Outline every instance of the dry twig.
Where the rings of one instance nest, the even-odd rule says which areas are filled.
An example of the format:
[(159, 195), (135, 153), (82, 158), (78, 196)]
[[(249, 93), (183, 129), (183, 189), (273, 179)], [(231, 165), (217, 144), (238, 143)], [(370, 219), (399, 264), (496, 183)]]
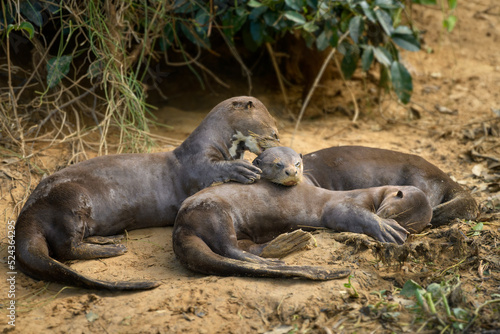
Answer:
[[(303, 104), (296, 123), (292, 137), (290, 146), (292, 146), (293, 142), (301, 120), (305, 111), (314, 92), (314, 91), (318, 85), (321, 78), (328, 64), (333, 56), (337, 50), (337, 48), (332, 48), (332, 49), (324, 61), (320, 70), (317, 75), (311, 88)], [(339, 39), (337, 44), (339, 44), (349, 35), (349, 30), (347, 30)]]

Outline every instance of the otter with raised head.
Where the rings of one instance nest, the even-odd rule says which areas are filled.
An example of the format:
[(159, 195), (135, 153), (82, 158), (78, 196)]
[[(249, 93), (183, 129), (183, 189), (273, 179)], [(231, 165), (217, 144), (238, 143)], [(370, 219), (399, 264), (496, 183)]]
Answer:
[(359, 189), (389, 185), (410, 185), (421, 189), (427, 196), (433, 209), (432, 226), (447, 224), (455, 218), (474, 220), (479, 216), (479, 210), (476, 202), (469, 192), (464, 189), (440, 169), (419, 156), (389, 150), (357, 146), (341, 146), (324, 149), (304, 155), (305, 175), (314, 185), (331, 190), (346, 190)]
[[(302, 175), (302, 158), (290, 148), (274, 147), (266, 150), (253, 161), (262, 171), (261, 180), (249, 186), (231, 183), (205, 189), (185, 200), (177, 216), (173, 233), (173, 245), (175, 253), (180, 262), (191, 270), (207, 274), (273, 277), (299, 277), (317, 280), (331, 279), (346, 276), (348, 272), (341, 270), (330, 270), (321, 267), (285, 265), (273, 259), (265, 259), (259, 256), (270, 241), (283, 233), (306, 227), (326, 227), (334, 230), (367, 234), (382, 242), (404, 243), (409, 230), (419, 231), (429, 224), (432, 210), (425, 194), (417, 188), (405, 186), (398, 187), (390, 186), (350, 191), (329, 191), (301, 181)], [(297, 185), (289, 187), (268, 182), (265, 177), (276, 183)]]
[(217, 105), (183, 143), (173, 151), (153, 154), (123, 154), (98, 157), (67, 167), (42, 180), (25, 203), (16, 224), (16, 258), (18, 267), (25, 273), (33, 278), (87, 288), (117, 290), (153, 289), (159, 283), (150, 281), (132, 282), (109, 282), (85, 277), (56, 260), (91, 259), (122, 255), (126, 250), (124, 245), (114, 243), (114, 238), (104, 238), (133, 229), (173, 225), (183, 199), (214, 183), (233, 181), (250, 184), (260, 177), (261, 170), (241, 158), (246, 149), (258, 155), (267, 147), (277, 145), (278, 133), (274, 119), (260, 101), (252, 97), (241, 96), (226, 100)]

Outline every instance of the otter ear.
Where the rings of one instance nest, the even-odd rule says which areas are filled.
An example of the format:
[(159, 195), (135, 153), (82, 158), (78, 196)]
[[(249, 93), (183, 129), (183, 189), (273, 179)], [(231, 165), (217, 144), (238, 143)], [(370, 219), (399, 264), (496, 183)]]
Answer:
[(396, 195), (396, 197), (403, 198), (403, 192), (399, 190)]
[(259, 165), (260, 167), (261, 161), (259, 158), (255, 158), (252, 163), (253, 163), (253, 165), (258, 167)]
[(303, 159), (303, 154), (301, 153), (299, 153), (300, 158)]
[(253, 102), (251, 101), (244, 102), (242, 101), (233, 101), (232, 104), (233, 108), (238, 109), (243, 109), (248, 110), (254, 107)]

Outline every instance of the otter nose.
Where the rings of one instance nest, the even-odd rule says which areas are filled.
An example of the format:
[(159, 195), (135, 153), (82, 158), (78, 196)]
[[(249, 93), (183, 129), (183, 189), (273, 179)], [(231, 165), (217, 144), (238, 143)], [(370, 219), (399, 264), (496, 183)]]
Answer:
[(297, 171), (295, 170), (291, 170), (289, 169), (285, 171), (286, 175), (289, 176), (295, 176), (297, 175)]

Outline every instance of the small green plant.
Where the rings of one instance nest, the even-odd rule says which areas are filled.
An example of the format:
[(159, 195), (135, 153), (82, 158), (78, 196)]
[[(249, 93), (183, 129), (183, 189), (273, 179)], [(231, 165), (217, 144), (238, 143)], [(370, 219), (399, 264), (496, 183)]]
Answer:
[(412, 310), (420, 315), (420, 320), (425, 322), (427, 326), (436, 326), (441, 332), (456, 330), (464, 330), (469, 321), (472, 319), (472, 311), (464, 308), (458, 307), (451, 308), (448, 301), (450, 294), (460, 288), (460, 281), (458, 276), (448, 281), (443, 281), (439, 283), (432, 283), (427, 286), (427, 289), (422, 288), (419, 284), (412, 280), (407, 281), (400, 292), (400, 295), (409, 298), (416, 298), (416, 305)]
[(398, 319), (400, 315), (399, 308), (399, 304), (395, 302), (391, 302), (388, 297), (388, 293), (390, 295), (387, 290), (382, 290), (378, 291), (374, 291), (369, 294), (378, 296), (379, 300), (375, 304), (371, 304), (367, 305), (367, 306), (371, 313), (378, 317), (380, 316), (383, 319), (387, 321), (393, 321)]
[(474, 223), (476, 224), (472, 225), (473, 222), (469, 222), (470, 226), (471, 224), (471, 230), (467, 232), (467, 236), (470, 237), (479, 236), (483, 230), (484, 225), (483, 224), (482, 222)]
[(348, 283), (344, 283), (344, 287), (345, 287), (350, 290), (348, 290), (350, 297), (355, 298), (359, 298), (359, 295), (353, 284), (351, 282), (351, 278), (355, 278), (354, 277), (353, 275), (349, 275), (348, 278)]
[[(444, 28), (449, 32), (452, 32), (457, 22), (457, 17), (453, 14), (457, 6), (457, 0), (439, 0), (439, 5), (443, 14), (443, 19), (442, 23)], [(418, 4), (429, 5), (438, 5), (437, 0), (412, 0), (412, 3)], [(445, 2), (447, 3), (445, 6)]]

